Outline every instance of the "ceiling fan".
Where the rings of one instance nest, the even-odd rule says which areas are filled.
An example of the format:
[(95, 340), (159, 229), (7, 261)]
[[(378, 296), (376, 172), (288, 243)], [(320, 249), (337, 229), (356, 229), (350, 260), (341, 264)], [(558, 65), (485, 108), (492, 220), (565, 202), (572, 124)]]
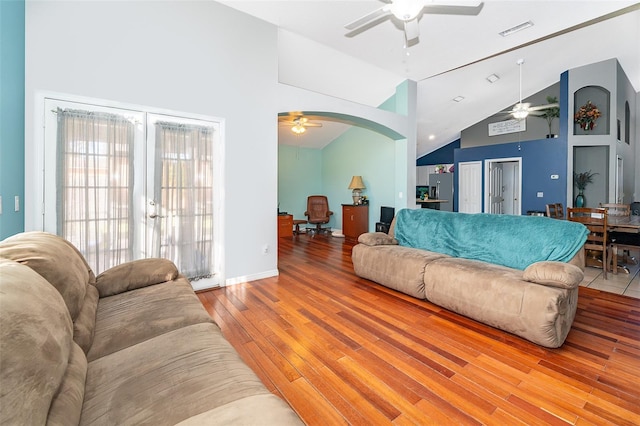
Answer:
[(307, 127), (322, 127), (322, 123), (316, 123), (310, 122), (308, 118), (303, 116), (302, 113), (298, 115), (292, 115), (281, 117), (279, 117), (279, 124), (289, 126), (291, 126), (291, 131), (296, 134), (301, 134), (305, 132)]
[(380, 0), (388, 4), (371, 12), (352, 22), (345, 25), (345, 29), (350, 30), (347, 36), (352, 36), (357, 34), (376, 25), (385, 19), (391, 17), (392, 20), (398, 21), (403, 24), (405, 34), (406, 46), (416, 44), (419, 40), (419, 20), (424, 13), (433, 14), (476, 15), (480, 13), (484, 3), (479, 1), (461, 2), (472, 4), (467, 6), (460, 5), (461, 1), (441, 1), (434, 3), (428, 0)]
[(516, 63), (519, 67), (519, 102), (515, 104), (511, 110), (507, 111), (503, 111), (503, 113), (512, 114), (513, 118), (519, 120), (525, 119), (528, 115), (537, 116), (545, 115), (545, 110), (559, 107), (559, 103), (553, 103), (537, 106), (531, 106), (531, 103), (522, 103), (522, 66), (524, 63), (524, 59), (518, 59)]

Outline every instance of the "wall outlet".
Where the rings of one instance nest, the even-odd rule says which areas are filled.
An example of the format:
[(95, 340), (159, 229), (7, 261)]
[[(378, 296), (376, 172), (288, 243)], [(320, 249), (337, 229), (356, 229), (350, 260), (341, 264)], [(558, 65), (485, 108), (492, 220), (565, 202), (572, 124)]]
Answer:
[(264, 244), (266, 245), (263, 245), (262, 249), (262, 253), (264, 254), (268, 254), (270, 250), (270, 246), (268, 244)]
[(551, 180), (557, 180), (559, 179), (559, 175), (557, 174), (553, 174), (550, 176)]
[(537, 192), (537, 198), (543, 198), (544, 194), (543, 196), (543, 192)]

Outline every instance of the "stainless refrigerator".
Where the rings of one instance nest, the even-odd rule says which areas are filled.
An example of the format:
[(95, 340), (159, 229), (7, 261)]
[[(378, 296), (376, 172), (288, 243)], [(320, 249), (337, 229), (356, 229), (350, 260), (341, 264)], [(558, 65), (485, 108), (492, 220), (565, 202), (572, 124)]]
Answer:
[(447, 211), (453, 211), (453, 173), (434, 173), (429, 175), (429, 185), (431, 192), (430, 197), (440, 200), (447, 200), (447, 203), (440, 203), (440, 210)]

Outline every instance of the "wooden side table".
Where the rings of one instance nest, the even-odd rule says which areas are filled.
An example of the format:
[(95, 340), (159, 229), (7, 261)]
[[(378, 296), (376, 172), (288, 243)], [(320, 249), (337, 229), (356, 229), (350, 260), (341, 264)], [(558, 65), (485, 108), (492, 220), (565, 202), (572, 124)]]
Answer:
[(293, 237), (293, 215), (284, 215), (280, 214), (278, 217), (278, 238), (285, 237)]
[(368, 232), (368, 220), (369, 222), (368, 214), (368, 205), (364, 205), (342, 204), (343, 233), (346, 239), (352, 241), (357, 241), (357, 238), (362, 234)]

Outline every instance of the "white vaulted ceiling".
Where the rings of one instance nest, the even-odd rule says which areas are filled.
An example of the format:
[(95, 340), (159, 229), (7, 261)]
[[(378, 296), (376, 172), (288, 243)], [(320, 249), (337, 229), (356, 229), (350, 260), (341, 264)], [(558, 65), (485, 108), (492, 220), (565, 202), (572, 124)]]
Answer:
[[(557, 1), (553, 0), (523, 1), (486, 1), (478, 16), (424, 14), (419, 21), (420, 37), (418, 44), (405, 49), (403, 29), (387, 19), (352, 37), (348, 37), (344, 25), (383, 5), (381, 1), (369, 0), (340, 1), (336, 0), (308, 1), (303, 0), (269, 1), (226, 0), (222, 3), (279, 26), (279, 75), (282, 83), (376, 107), (394, 94), (396, 86), (407, 78), (418, 82), (418, 142), (416, 158), (459, 138), (460, 131), (497, 112), (512, 107), (518, 100), (518, 58), (524, 58), (522, 95), (527, 97), (557, 82), (563, 71), (616, 57), (636, 90), (640, 92), (640, 3), (631, 1)], [(305, 132), (305, 146), (321, 146), (330, 142), (347, 127), (328, 125)], [(532, 27), (503, 38), (497, 33), (527, 21), (534, 23)], [(291, 132), (280, 127), (280, 143), (301, 144)], [(494, 73), (501, 78), (491, 85), (485, 78)], [(465, 98), (460, 102), (452, 101), (457, 95)]]

